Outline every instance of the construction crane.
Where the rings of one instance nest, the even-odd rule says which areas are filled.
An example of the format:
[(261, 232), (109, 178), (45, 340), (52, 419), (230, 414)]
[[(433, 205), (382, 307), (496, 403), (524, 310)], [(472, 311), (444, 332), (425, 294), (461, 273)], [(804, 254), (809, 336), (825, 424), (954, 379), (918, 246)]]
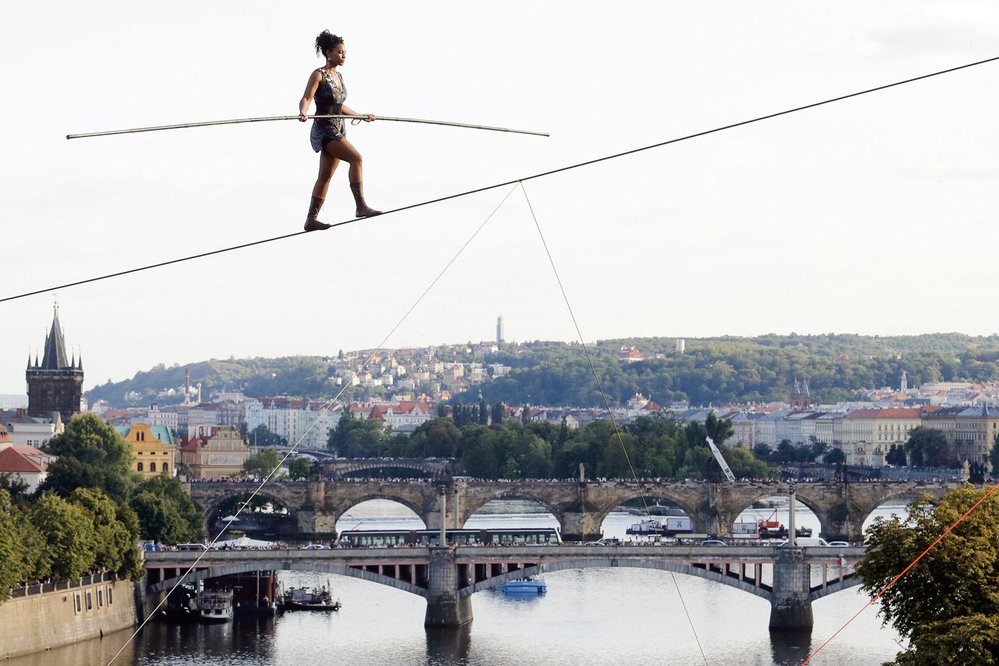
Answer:
[(736, 479), (732, 471), (727, 463), (724, 459), (720, 451), (710, 436), (705, 438), (716, 460), (722, 469), (726, 477), (729, 482), (735, 483)]

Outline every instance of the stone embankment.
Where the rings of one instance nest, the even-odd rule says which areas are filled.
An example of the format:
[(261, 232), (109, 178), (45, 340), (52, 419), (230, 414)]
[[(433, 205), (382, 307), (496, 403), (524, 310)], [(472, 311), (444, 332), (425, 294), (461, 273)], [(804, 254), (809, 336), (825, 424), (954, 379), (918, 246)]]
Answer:
[(96, 574), (76, 581), (35, 585), (14, 589), (12, 598), (0, 604), (0, 625), (3, 629), (0, 639), (0, 660), (40, 652), (107, 635), (136, 625), (138, 618), (137, 594), (142, 594), (133, 582), (118, 580), (111, 574)]

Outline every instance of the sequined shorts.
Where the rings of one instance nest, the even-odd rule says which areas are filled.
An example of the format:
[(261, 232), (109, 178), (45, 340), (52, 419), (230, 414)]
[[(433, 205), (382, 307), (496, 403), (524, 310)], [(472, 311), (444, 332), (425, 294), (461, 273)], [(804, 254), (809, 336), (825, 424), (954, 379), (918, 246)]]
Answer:
[(329, 141), (339, 141), (345, 138), (345, 132), (342, 126), (338, 128), (334, 124), (320, 123), (314, 120), (310, 133), (310, 139), (311, 145), (315, 152), (319, 153)]

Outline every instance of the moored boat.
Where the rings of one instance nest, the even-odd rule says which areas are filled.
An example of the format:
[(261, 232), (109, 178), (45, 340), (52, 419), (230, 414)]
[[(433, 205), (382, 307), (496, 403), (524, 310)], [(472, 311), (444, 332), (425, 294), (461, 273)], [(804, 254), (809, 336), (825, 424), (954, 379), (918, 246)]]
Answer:
[(321, 611), (338, 611), (341, 607), (340, 600), (334, 600), (328, 587), (319, 588), (290, 588), (283, 593), (278, 602), (278, 611), (300, 610)]
[(200, 621), (208, 623), (222, 623), (230, 621), (234, 616), (233, 595), (232, 590), (213, 590), (199, 592), (197, 598)]

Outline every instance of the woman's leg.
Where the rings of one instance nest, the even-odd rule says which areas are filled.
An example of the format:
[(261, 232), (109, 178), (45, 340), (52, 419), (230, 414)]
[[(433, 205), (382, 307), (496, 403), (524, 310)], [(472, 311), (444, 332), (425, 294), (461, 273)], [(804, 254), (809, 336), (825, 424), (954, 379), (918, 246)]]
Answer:
[(363, 159), (359, 152), (344, 138), (339, 141), (332, 141), (325, 146), (323, 151), (324, 155), (328, 153), (332, 157), (347, 162), (349, 166), (348, 178), (351, 190), (355, 200), (357, 217), (367, 217), (377, 215), (382, 212), (371, 208), (365, 202), (363, 192)]
[(331, 226), (318, 220), (318, 215), (325, 200), (331, 178), (339, 163), (339, 159), (335, 158), (325, 150), (320, 153), (320, 161), (319, 172), (313, 190), (309, 210), (304, 229), (308, 231), (327, 229)]
[(320, 160), (319, 171), (316, 182), (314, 186), (312, 196), (322, 199), (326, 198), (328, 187), (332, 177), (338, 165), (340, 160), (331, 154), (327, 149), (331, 144), (338, 143), (331, 140), (320, 154)]
[(328, 156), (337, 163), (341, 160), (349, 164), (349, 168), (348, 179), (351, 184), (362, 182), (363, 158), (353, 145), (344, 138), (343, 139), (330, 141), (324, 147), (322, 153), (323, 157)]

